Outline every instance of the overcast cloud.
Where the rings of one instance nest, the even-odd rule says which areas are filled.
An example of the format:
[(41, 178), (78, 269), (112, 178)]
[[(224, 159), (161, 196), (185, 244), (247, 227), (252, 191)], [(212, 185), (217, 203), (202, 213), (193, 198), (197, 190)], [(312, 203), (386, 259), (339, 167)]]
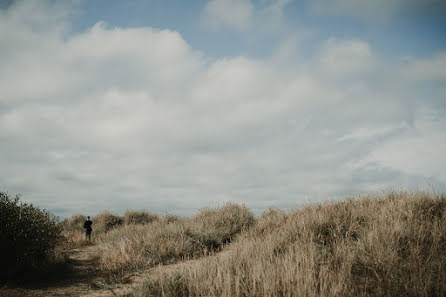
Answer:
[[(244, 203), (258, 212), (271, 205), (285, 207), (369, 191), (382, 191), (390, 187), (427, 188), (430, 184), (441, 190), (445, 189), (446, 113), (446, 51), (442, 50), (425, 57), (401, 57), (391, 62), (384, 58), (365, 39), (335, 37), (316, 42), (312, 54), (303, 58), (303, 44), (293, 39), (283, 40), (268, 57), (258, 58), (242, 55), (213, 59), (187, 42), (181, 34), (168, 28), (136, 27), (119, 27), (100, 21), (86, 31), (73, 33), (70, 28), (71, 5), (55, 5), (40, 1), (26, 1), (13, 4), (0, 12), (0, 188), (12, 194), (21, 193), (26, 200), (65, 216), (80, 212), (94, 214), (103, 209), (121, 212), (128, 208), (188, 214), (203, 206), (214, 206), (224, 201)], [(290, 1), (265, 1), (260, 8), (249, 1), (212, 0), (199, 13), (212, 19), (212, 27), (227, 26), (237, 30), (256, 30), (254, 19), (265, 9), (277, 9), (273, 15), (283, 19), (283, 7)]]

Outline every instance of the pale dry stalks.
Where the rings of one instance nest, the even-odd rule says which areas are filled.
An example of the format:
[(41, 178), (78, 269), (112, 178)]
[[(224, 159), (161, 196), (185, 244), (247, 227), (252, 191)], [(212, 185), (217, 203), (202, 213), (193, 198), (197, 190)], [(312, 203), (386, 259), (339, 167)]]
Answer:
[(382, 197), (367, 197), (341, 202), (308, 207), (286, 213), (272, 209), (265, 213), (254, 228), (228, 246), (225, 253), (212, 257), (203, 258), (192, 265), (183, 265), (177, 269), (153, 274), (133, 295), (138, 296), (357, 296), (446, 296), (446, 197), (424, 192), (409, 193), (405, 192), (392, 192)]
[(185, 259), (196, 258), (212, 253), (221, 248), (222, 245), (231, 241), (233, 237), (254, 224), (255, 218), (246, 207), (233, 204), (228, 204), (218, 209), (206, 209), (199, 212), (197, 216), (188, 219), (168, 220), (157, 220), (145, 225), (128, 225), (116, 228), (106, 233), (102, 234), (96, 239), (101, 268), (105, 270), (120, 273), (152, 267), (159, 264), (171, 264)]

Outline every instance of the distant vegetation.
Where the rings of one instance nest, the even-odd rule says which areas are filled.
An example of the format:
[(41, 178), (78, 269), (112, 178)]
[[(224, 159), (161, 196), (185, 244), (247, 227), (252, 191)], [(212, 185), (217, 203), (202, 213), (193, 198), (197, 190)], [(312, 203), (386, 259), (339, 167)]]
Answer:
[(160, 219), (160, 217), (156, 214), (151, 213), (147, 211), (133, 211), (127, 210), (123, 218), (123, 221), (125, 225), (138, 224), (146, 224), (161, 220)]
[(58, 261), (58, 256), (56, 252), (56, 247), (61, 243), (61, 229), (58, 225), (56, 219), (53, 215), (30, 204), (24, 203), (20, 201), (19, 196), (12, 198), (6, 193), (0, 192), (0, 259), (2, 264), (0, 270), (0, 283), (26, 277), (27, 274), (44, 270), (48, 266)]

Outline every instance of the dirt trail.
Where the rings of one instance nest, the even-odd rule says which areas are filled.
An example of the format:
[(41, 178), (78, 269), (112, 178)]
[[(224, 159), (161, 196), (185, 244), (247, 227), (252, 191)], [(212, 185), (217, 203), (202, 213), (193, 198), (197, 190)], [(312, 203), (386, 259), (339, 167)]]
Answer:
[(191, 265), (199, 260), (190, 260), (174, 264), (157, 266), (128, 277), (126, 283), (107, 284), (104, 277), (98, 269), (94, 251), (95, 246), (88, 246), (68, 251), (69, 261), (71, 265), (71, 269), (62, 272), (52, 278), (17, 288), (0, 288), (0, 297), (92, 297), (125, 296), (133, 291), (137, 286), (141, 285), (150, 274), (155, 273), (160, 270), (174, 270), (186, 265)]
[(69, 258), (68, 262), (69, 264), (67, 268), (51, 276), (47, 279), (37, 281), (17, 287), (6, 287), (0, 288), (0, 297), (38, 297), (81, 296), (103, 287), (104, 280), (98, 272), (96, 261), (94, 254), (94, 246), (88, 246), (80, 248), (74, 249), (67, 251)]

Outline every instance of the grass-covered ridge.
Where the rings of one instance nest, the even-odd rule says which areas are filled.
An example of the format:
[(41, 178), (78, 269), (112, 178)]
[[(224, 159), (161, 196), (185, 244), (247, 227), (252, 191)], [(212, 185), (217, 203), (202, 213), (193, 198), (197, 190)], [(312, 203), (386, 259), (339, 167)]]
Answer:
[(252, 226), (255, 222), (254, 216), (246, 207), (233, 204), (229, 204), (217, 209), (203, 209), (193, 218), (180, 218), (170, 215), (162, 219), (154, 219), (150, 223), (138, 224), (129, 224), (101, 234), (96, 240), (97, 248), (101, 267), (105, 270), (117, 272), (138, 270), (161, 264), (171, 264), (185, 259), (201, 257), (217, 250), (223, 245), (230, 242), (233, 237)]
[(362, 296), (446, 296), (446, 197), (420, 192), (414, 193), (400, 192), (388, 194), (384, 197), (372, 197), (314, 206), (288, 212), (273, 209), (266, 212), (252, 229), (234, 242), (220, 255), (204, 258), (192, 265), (184, 265), (175, 270), (162, 271), (152, 275), (133, 295), (138, 296)]

